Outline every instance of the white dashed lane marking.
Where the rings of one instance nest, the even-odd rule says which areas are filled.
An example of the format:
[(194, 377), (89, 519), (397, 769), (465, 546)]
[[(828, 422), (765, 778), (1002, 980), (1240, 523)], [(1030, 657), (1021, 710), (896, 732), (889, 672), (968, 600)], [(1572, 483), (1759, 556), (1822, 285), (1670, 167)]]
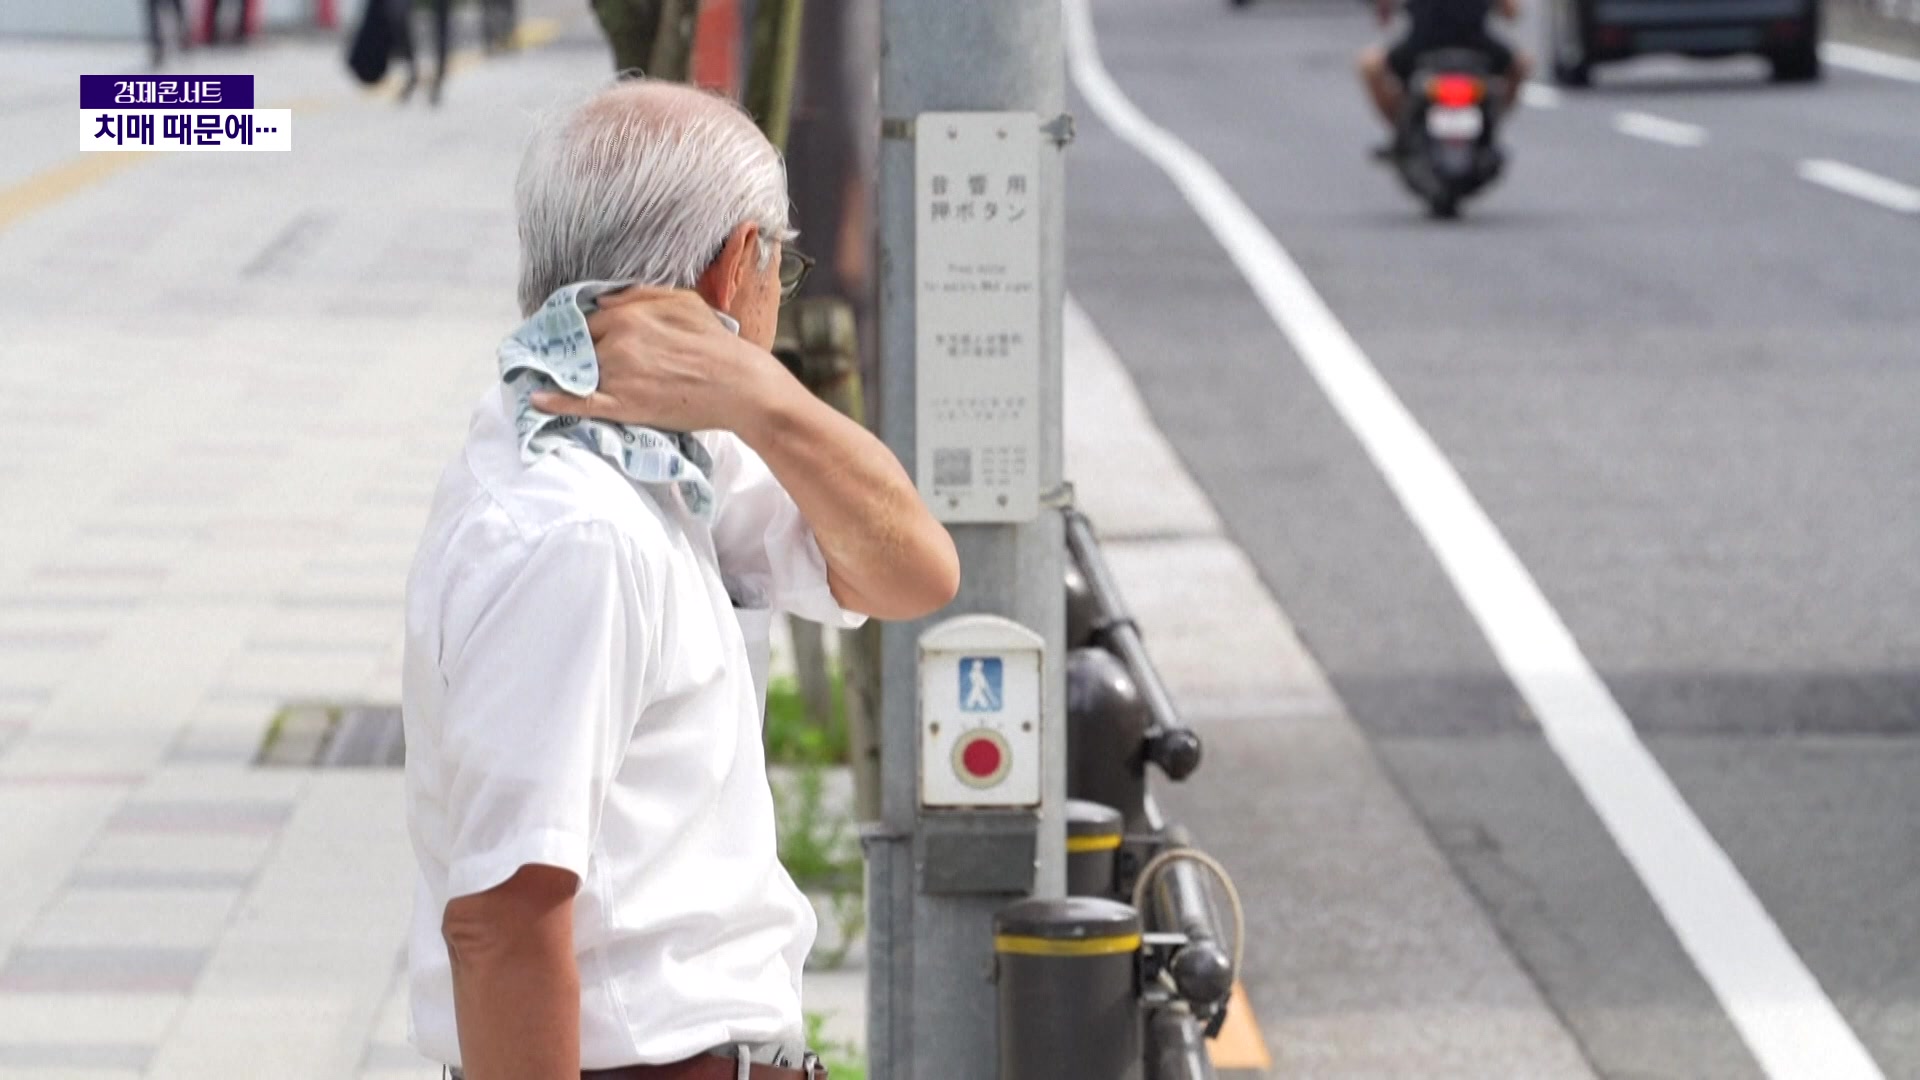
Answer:
[(1822, 59), (1828, 64), (1857, 72), (1920, 85), (1920, 61), (1859, 46), (1836, 42), (1822, 44), (1820, 51)]
[(1625, 111), (1615, 115), (1613, 126), (1619, 133), (1679, 148), (1697, 148), (1708, 140), (1707, 130), (1699, 126), (1638, 111)]
[(1800, 163), (1798, 173), (1804, 180), (1902, 214), (1920, 214), (1920, 189), (1841, 162), (1822, 159), (1811, 159)]

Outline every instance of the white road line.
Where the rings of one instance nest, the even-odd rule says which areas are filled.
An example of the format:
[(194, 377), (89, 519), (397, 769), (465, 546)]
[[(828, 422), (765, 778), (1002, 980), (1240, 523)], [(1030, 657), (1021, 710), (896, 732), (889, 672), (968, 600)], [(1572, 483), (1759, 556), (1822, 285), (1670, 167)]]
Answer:
[(1920, 61), (1860, 46), (1837, 42), (1827, 42), (1820, 47), (1822, 60), (1831, 65), (1859, 72), (1910, 83), (1920, 84)]
[(1520, 97), (1521, 103), (1529, 107), (1550, 109), (1559, 107), (1562, 102), (1562, 95), (1558, 89), (1547, 84), (1536, 82), (1528, 82), (1522, 85)]
[(1623, 111), (1615, 115), (1613, 126), (1620, 133), (1676, 147), (1687, 148), (1699, 147), (1707, 141), (1708, 133), (1703, 127), (1637, 111)]
[(1805, 180), (1900, 213), (1920, 215), (1920, 189), (1841, 162), (1821, 159), (1809, 159), (1799, 163), (1798, 174)]
[(1728, 858), (1651, 755), (1540, 589), (1452, 467), (1266, 227), (1204, 158), (1139, 112), (1107, 74), (1098, 53), (1086, 0), (1064, 0), (1068, 53), (1072, 80), (1103, 123), (1167, 174), (1206, 223), (1370, 457), (1434, 552), (1507, 672), (1538, 718), (1547, 740), (1631, 865), (1767, 1075), (1777, 1080), (1884, 1080), (1883, 1074)]

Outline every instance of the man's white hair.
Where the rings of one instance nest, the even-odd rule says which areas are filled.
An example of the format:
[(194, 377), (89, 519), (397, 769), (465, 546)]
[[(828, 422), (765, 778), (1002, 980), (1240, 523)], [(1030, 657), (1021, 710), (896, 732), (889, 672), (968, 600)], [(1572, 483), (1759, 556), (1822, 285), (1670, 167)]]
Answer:
[(734, 228), (746, 223), (759, 227), (761, 266), (771, 254), (771, 242), (791, 240), (785, 168), (778, 153), (737, 106), (716, 95), (679, 84), (630, 78), (542, 121), (527, 148), (515, 188), (521, 256), (518, 295), (523, 314), (532, 314), (558, 287), (584, 280), (629, 280), (648, 285), (689, 288), (711, 263)]

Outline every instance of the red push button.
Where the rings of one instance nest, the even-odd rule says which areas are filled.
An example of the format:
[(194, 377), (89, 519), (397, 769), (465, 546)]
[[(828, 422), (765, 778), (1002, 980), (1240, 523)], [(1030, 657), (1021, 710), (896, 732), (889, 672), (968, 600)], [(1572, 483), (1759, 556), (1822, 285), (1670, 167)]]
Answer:
[(1011, 764), (1011, 749), (997, 732), (984, 730), (963, 733), (955, 744), (952, 759), (955, 772), (960, 780), (972, 787), (985, 788), (998, 784), (1009, 772)]
[(999, 769), (1003, 755), (989, 738), (977, 738), (970, 741), (963, 750), (962, 759), (963, 766), (968, 773), (977, 778), (989, 777)]

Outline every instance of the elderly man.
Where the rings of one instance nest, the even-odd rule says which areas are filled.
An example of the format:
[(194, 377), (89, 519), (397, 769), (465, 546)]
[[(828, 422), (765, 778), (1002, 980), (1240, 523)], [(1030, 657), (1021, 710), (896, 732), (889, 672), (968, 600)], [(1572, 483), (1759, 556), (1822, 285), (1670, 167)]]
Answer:
[[(958, 587), (958, 556), (899, 464), (872, 435), (809, 396), (769, 353), (779, 301), (805, 264), (790, 248), (784, 170), (775, 151), (731, 103), (682, 86), (636, 80), (615, 85), (546, 124), (529, 147), (517, 185), (523, 312), (548, 312), (555, 291), (586, 280), (637, 284), (602, 297), (589, 323), (600, 379), (591, 396), (534, 395), (536, 408), (615, 420), (605, 428), (685, 450), (667, 482), (645, 483), (590, 439), (556, 438), (542, 454), (526, 452), (509, 382), (487, 393), (474, 414), (467, 444), (443, 475), (409, 582), (405, 699), (409, 820), (420, 872), (410, 954), (411, 1036), (418, 1049), (471, 1080), (556, 1080), (584, 1075), (623, 1080), (796, 1080), (813, 1071), (803, 1043), (799, 977), (816, 928), (811, 908), (778, 862), (753, 665), (776, 610), (848, 626), (862, 617), (915, 618), (947, 604)], [(596, 425), (548, 417), (561, 436)]]

